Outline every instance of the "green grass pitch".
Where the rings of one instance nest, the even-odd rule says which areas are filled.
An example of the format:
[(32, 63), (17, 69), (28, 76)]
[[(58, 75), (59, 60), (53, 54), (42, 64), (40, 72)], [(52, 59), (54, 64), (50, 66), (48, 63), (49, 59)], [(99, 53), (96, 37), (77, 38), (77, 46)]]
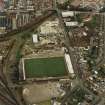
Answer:
[(24, 64), (25, 71), (26, 75), (26, 78), (30, 78), (41, 77), (58, 77), (67, 75), (66, 66), (64, 60), (64, 58), (62, 57), (54, 57), (50, 58), (39, 58), (29, 59), (25, 59)]

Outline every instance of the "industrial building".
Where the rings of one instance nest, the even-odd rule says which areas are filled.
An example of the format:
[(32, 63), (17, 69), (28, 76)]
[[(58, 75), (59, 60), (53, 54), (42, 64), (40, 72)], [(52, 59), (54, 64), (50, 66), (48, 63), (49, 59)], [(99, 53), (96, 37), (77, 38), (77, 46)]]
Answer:
[[(11, 23), (12, 24), (8, 24), (9, 23), (3, 22), (5, 21), (1, 19), (4, 25), (6, 23), (6, 25), (10, 26), (9, 27), (11, 26), (11, 30), (13, 30), (17, 29), (26, 25), (34, 19), (36, 18), (34, 17), (38, 14), (34, 14), (38, 12), (36, 11), (40, 11), (41, 15), (43, 14), (41, 13), (49, 8), (52, 8), (53, 4), (53, 0), (44, 0), (42, 3), (42, 0), (35, 0), (37, 1), (33, 0), (11, 0), (7, 2), (4, 3), (4, 1), (2, 0), (0, 0), (0, 10), (2, 13), (5, 9), (8, 14), (9, 19), (10, 17)], [(2, 32), (2, 29), (3, 31), (6, 30), (6, 27), (2, 26), (0, 26), (1, 27), (1, 31), (0, 32)], [(5, 7), (9, 7), (7, 9), (3, 8)], [(6, 3), (6, 6), (5, 4)], [(1, 16), (2, 18), (2, 15)]]
[(64, 11), (63, 13), (62, 11), (62, 16), (63, 18), (68, 17), (73, 17), (74, 15), (74, 11)]
[(58, 0), (56, 1), (60, 4), (62, 4), (68, 1), (69, 0)]
[(44, 11), (48, 9), (52, 9), (53, 7), (53, 0), (34, 0), (35, 10), (38, 11), (36, 10)]
[(27, 24), (27, 22), (28, 24), (31, 19), (31, 17), (28, 11), (21, 11), (21, 12), (16, 14), (16, 15), (17, 28), (20, 27), (21, 27)]
[(27, 10), (30, 11), (35, 11), (34, 0), (27, 0)]
[(5, 12), (0, 12), (0, 34), (4, 33), (12, 28), (12, 21), (10, 17), (9, 18)]
[(76, 21), (73, 21), (69, 22), (65, 22), (65, 25), (69, 27), (73, 27), (78, 26), (78, 22)]
[(33, 34), (32, 38), (33, 36), (33, 43), (38, 43), (38, 35), (37, 34)]

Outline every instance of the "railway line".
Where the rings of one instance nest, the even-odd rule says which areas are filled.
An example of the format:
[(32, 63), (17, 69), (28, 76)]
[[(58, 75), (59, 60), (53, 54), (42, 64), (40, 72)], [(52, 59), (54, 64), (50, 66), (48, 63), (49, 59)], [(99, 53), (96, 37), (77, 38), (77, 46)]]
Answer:
[(0, 91), (0, 99), (3, 101), (5, 101), (3, 102), (8, 104), (6, 105), (10, 104), (8, 105), (20, 105), (18, 104), (17, 104), (11, 99), (2, 93)]
[[(6, 93), (6, 95), (2, 93), (0, 93), (0, 100), (3, 101), (4, 104), (9, 105), (24, 105), (19, 103), (17, 99), (13, 93), (13, 92), (8, 85), (8, 81), (5, 74), (6, 72), (6, 70), (7, 72), (9, 68), (8, 68), (8, 64), (10, 65), (9, 61), (12, 53), (13, 53), (15, 54), (14, 57), (16, 54), (16, 52), (11, 52), (12, 50), (12, 46), (11, 49), (10, 53), (8, 53), (7, 57), (4, 59), (3, 64), (3, 68), (1, 69), (0, 70), (3, 71), (1, 75), (0, 76), (0, 86)], [(20, 27), (20, 28), (16, 30), (12, 30), (12, 31), (6, 34), (2, 37), (0, 37), (0, 41), (4, 41), (9, 39), (11, 37), (20, 34), (18, 33), (23, 33), (29, 31), (31, 31), (39, 26), (42, 22), (55, 13), (55, 11), (49, 11), (45, 13), (44, 16), (39, 17), (35, 19), (30, 23), (23, 27)], [(12, 63), (14, 63), (16, 59), (14, 59)], [(7, 96), (8, 94), (9, 98), (5, 96)], [(14, 43), (13, 46), (15, 46), (14, 44), (16, 43)], [(6, 66), (7, 68), (5, 68)], [(1, 88), (0, 90), (1, 92)]]
[[(11, 99), (17, 104), (15, 105), (19, 105), (18, 102), (14, 96), (14, 95), (8, 85), (8, 80), (7, 82), (6, 77), (3, 71), (4, 67), (4, 62), (5, 64), (4, 59), (1, 65), (0, 74), (0, 87), (4, 89), (3, 90), (6, 92), (6, 96), (7, 94), (10, 98)], [(14, 41), (13, 44), (11, 45), (14, 45)], [(9, 48), (12, 49), (12, 48), (13, 47)]]
[(36, 18), (29, 23), (22, 27), (20, 27), (17, 29), (12, 30), (9, 32), (5, 34), (2, 34), (0, 38), (0, 41), (4, 41), (9, 39), (9, 37), (13, 36), (26, 30), (30, 30), (30, 26), (32, 30), (33, 28), (31, 27), (36, 27), (40, 25), (44, 20), (47, 20), (45, 19), (51, 16), (51, 15), (55, 13), (55, 11), (53, 10), (48, 10), (50, 11), (46, 11), (44, 14), (44, 15), (41, 16)]
[[(23, 27), (18, 28), (20, 29), (14, 30), (13, 30), (9, 32), (8, 33), (3, 35), (3, 37), (0, 37), (0, 41), (4, 41), (10, 39), (8, 38), (19, 34), (20, 33), (22, 33), (33, 30), (33, 29), (38, 27), (44, 20), (47, 20), (45, 19), (51, 16), (51, 15), (55, 13), (55, 11), (48, 11), (45, 15), (40, 17), (41, 18), (37, 18), (30, 23)], [(20, 105), (12, 92), (9, 86), (8, 87), (8, 82), (5, 78), (4, 80), (5, 75), (4, 73), (3, 76), (4, 74), (3, 78), (2, 76), (0, 76), (0, 80), (2, 84), (0, 84), (0, 87), (2, 87), (6, 93), (10, 96), (10, 99), (4, 95), (0, 92), (0, 100), (2, 101), (7, 105)], [(65, 35), (65, 36), (68, 40), (69, 41), (68, 45), (69, 43), (68, 50), (69, 48), (69, 53), (71, 57), (74, 67), (75, 71), (78, 76), (78, 77), (82, 79), (82, 73), (81, 68), (80, 68), (78, 63), (79, 57), (77, 53), (75, 53), (79, 51), (71, 51), (70, 47), (69, 46), (71, 45), (70, 40), (71, 39), (69, 34), (68, 31), (69, 30), (66, 30)], [(11, 56), (12, 52), (12, 47), (10, 53), (8, 53), (8, 55), (5, 59), (5, 65), (2, 66), (6, 66), (7, 68), (4, 69), (7, 70), (8, 68), (6, 65), (8, 65), (10, 56)], [(73, 34), (73, 32), (71, 32), (71, 36), (73, 37), (73, 41), (72, 43), (73, 45), (78, 41)], [(61, 21), (62, 21), (62, 20), (60, 16), (59, 17)], [(62, 22), (63, 27), (64, 25), (64, 23)], [(15, 58), (13, 61), (15, 62)], [(59, 14), (59, 11), (57, 11), (58, 13)]]
[[(11, 90), (8, 86), (8, 84), (5, 78), (5, 76), (3, 72), (2, 72), (0, 72), (0, 92), (1, 92), (0, 97), (2, 94), (2, 98), (4, 94), (4, 96), (6, 100), (7, 98), (5, 96), (8, 96), (9, 97), (8, 101), (14, 101), (12, 102), (16, 104), (13, 105), (19, 105)], [(1, 67), (4, 65), (2, 64), (0, 64)], [(2, 68), (3, 69), (2, 67), (1, 69), (1, 71), (3, 71)], [(2, 89), (3, 90), (1, 90), (1, 89)], [(4, 92), (5, 93), (3, 93), (3, 92)]]
[[(5, 99), (6, 100), (11, 102), (9, 103), (11, 103), (14, 105), (19, 105), (15, 98), (14, 99), (14, 94), (13, 96), (12, 92), (8, 86), (7, 83), (6, 84), (4, 80), (0, 75), (0, 97), (4, 97)], [(7, 98), (8, 95), (9, 98)], [(13, 103), (14, 103), (15, 104), (13, 104)]]

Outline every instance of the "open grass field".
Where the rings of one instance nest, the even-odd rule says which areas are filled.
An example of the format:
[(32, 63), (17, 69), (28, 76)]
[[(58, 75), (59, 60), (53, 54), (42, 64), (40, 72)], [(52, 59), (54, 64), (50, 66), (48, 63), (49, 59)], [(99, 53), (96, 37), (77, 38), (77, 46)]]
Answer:
[(39, 105), (51, 105), (51, 101), (49, 100), (50, 101), (45, 101), (38, 104)]
[(58, 77), (67, 75), (66, 64), (65, 66), (64, 58), (62, 57), (52, 57), (50, 58), (41, 58), (27, 59), (24, 60), (24, 65), (26, 76), (26, 78), (30, 78), (41, 77)]

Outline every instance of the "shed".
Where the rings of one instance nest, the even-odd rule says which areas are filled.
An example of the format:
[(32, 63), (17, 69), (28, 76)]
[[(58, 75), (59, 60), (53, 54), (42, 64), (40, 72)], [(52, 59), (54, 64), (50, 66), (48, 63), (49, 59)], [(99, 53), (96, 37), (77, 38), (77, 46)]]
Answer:
[(74, 74), (74, 70), (72, 64), (71, 59), (69, 54), (65, 54), (65, 58), (68, 70), (70, 74)]
[(38, 35), (37, 34), (33, 34), (33, 43), (38, 43)]
[(4, 60), (3, 59), (3, 56), (0, 56), (0, 61)]
[(72, 21), (70, 22), (65, 22), (66, 26), (73, 27), (78, 26), (78, 22), (76, 21)]
[(65, 17), (63, 18), (68, 17), (73, 17), (74, 16), (74, 12), (72, 11), (64, 11), (66, 12), (62, 12), (62, 17)]

